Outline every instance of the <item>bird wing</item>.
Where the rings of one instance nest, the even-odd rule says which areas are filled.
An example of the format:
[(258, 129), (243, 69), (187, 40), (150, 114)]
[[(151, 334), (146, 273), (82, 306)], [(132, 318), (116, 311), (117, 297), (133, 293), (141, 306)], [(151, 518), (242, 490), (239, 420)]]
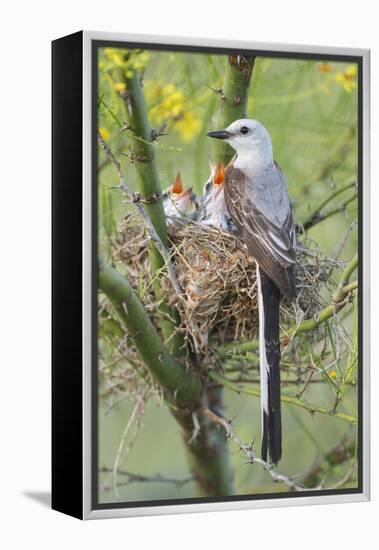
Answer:
[(284, 295), (294, 299), (296, 293), (292, 266), (296, 263), (295, 235), (292, 208), (288, 196), (286, 183), (279, 167), (275, 165), (251, 178), (246, 176), (242, 171), (232, 165), (227, 168), (225, 176), (225, 199), (226, 205), (240, 235), (246, 244), (248, 249), (264, 272), (272, 279)]

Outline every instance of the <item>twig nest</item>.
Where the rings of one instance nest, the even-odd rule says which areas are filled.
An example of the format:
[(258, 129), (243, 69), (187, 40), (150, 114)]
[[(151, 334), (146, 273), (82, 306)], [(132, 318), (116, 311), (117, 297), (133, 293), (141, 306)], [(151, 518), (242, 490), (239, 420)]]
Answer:
[[(178, 309), (181, 315), (181, 330), (195, 353), (209, 356), (221, 345), (227, 342), (255, 338), (258, 334), (257, 288), (255, 261), (241, 241), (234, 236), (215, 228), (193, 222), (186, 225), (177, 223), (168, 227), (172, 261), (183, 293), (180, 297), (174, 292), (167, 278), (162, 278), (162, 284), (170, 304)], [(284, 326), (298, 322), (315, 314), (325, 304), (319, 291), (329, 278), (332, 269), (340, 266), (337, 262), (322, 255), (317, 244), (307, 237), (298, 241), (296, 273), (298, 296), (296, 305), (282, 302), (281, 322)], [(129, 215), (122, 224), (114, 246), (114, 259), (123, 263), (130, 281), (136, 289), (148, 289), (140, 296), (155, 319), (158, 305), (154, 301), (151, 282), (155, 275), (151, 271), (147, 255), (149, 241), (142, 225), (138, 218)]]
[(176, 230), (170, 232), (170, 242), (172, 246), (174, 266), (185, 297), (184, 303), (174, 298), (175, 305), (182, 310), (182, 317), (185, 322), (185, 329), (191, 340), (196, 353), (209, 353), (209, 344), (215, 346), (229, 340), (247, 338), (255, 334), (257, 326), (257, 314), (255, 286), (256, 282), (254, 259), (248, 255), (242, 244), (234, 237), (215, 228), (198, 224), (191, 224), (183, 227), (176, 226)]

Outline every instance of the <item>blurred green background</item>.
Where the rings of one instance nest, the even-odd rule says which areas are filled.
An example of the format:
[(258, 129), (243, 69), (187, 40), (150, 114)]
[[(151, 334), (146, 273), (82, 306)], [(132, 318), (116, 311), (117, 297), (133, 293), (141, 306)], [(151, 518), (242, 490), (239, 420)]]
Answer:
[[(274, 155), (285, 173), (294, 207), (296, 221), (301, 222), (318, 202), (330, 193), (357, 178), (357, 66), (347, 63), (258, 57), (255, 62), (247, 109), (249, 117), (259, 120), (268, 130), (273, 141)], [(206, 137), (206, 132), (214, 128), (214, 117), (222, 102), (221, 91), (226, 60), (224, 55), (139, 50), (134, 52), (130, 62), (132, 70), (141, 70), (150, 121), (153, 127), (158, 128), (165, 124), (168, 135), (160, 138), (156, 146), (158, 166), (163, 189), (171, 185), (178, 171), (182, 174), (184, 185), (200, 193), (209, 173), (208, 156), (212, 157), (212, 140)], [(161, 474), (168, 477), (181, 478), (188, 476), (188, 468), (178, 426), (165, 406), (151, 400), (147, 406), (139, 433), (122, 466), (130, 472), (145, 475)], [(310, 415), (308, 411), (283, 404), (284, 450), (279, 470), (291, 476), (306, 472), (316, 460), (347, 433), (354, 435), (354, 428), (341, 419), (325, 415)], [(128, 157), (119, 154), (130, 152), (128, 133), (122, 130), (125, 121), (124, 106), (121, 96), (123, 89), (112, 76), (122, 62), (122, 50), (107, 48), (99, 50), (98, 117), (99, 131), (118, 156), (130, 187), (137, 190), (138, 182), (135, 167)], [(311, 229), (310, 236), (318, 242), (323, 253), (332, 257), (345, 239), (340, 259), (348, 262), (357, 251), (357, 201), (352, 201), (346, 209)], [(109, 255), (107, 234), (112, 233), (130, 206), (123, 204), (120, 192), (108, 188), (118, 185), (117, 175), (99, 150), (99, 247), (102, 254)], [(127, 399), (123, 399), (109, 410), (109, 399), (100, 399), (99, 422), (99, 467), (112, 468), (123, 431), (134, 405)], [(226, 390), (226, 415), (234, 419), (233, 426), (243, 441), (260, 443), (260, 423), (259, 400), (251, 396), (239, 395)], [(230, 443), (230, 452), (239, 494), (286, 491), (286, 486), (272, 483), (270, 476), (256, 465), (248, 465), (236, 446)], [(193, 482), (180, 487), (167, 483), (135, 482), (119, 488), (119, 500), (126, 501), (195, 497)], [(335, 395), (329, 383), (309, 385), (305, 393), (306, 401), (331, 408)], [(356, 385), (349, 387), (338, 410), (354, 415), (356, 411)], [(113, 502), (117, 499), (112, 489), (108, 489), (110, 474), (100, 474), (100, 502)], [(344, 311), (344, 324), (348, 348), (353, 337), (353, 306)], [(347, 473), (345, 465), (334, 469), (328, 482), (337, 482)], [(338, 207), (349, 193), (338, 196), (328, 207)], [(331, 376), (337, 380), (345, 366), (342, 361)], [(284, 392), (296, 395), (296, 387), (285, 387)], [(349, 478), (349, 486), (356, 486), (356, 475)]]

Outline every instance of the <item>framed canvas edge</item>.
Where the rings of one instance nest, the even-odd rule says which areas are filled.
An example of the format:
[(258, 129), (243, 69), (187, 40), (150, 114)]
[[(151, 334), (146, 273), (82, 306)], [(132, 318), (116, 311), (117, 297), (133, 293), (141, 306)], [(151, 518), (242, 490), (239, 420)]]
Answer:
[[(83, 324), (82, 328), (83, 348), (83, 495), (83, 519), (98, 519), (201, 512), (241, 510), (287, 506), (364, 502), (370, 500), (370, 314), (370, 49), (327, 46), (302, 45), (215, 39), (182, 37), (175, 37), (94, 31), (83, 31), (83, 232), (82, 236), (83, 252)], [(94, 313), (92, 309), (92, 271), (93, 267), (92, 248), (92, 111), (91, 101), (92, 95), (92, 77), (91, 73), (92, 41), (117, 41), (177, 46), (191, 46), (228, 48), (297, 53), (328, 55), (353, 56), (362, 58), (362, 205), (361, 209), (362, 221), (362, 252), (363, 256), (362, 275), (362, 324), (365, 328), (362, 334), (361, 350), (362, 356), (362, 407), (361, 411), (362, 441), (362, 492), (355, 493), (272, 499), (197, 503), (192, 504), (148, 505), (144, 506), (106, 509), (92, 509), (92, 462), (91, 458), (92, 440), (91, 402), (92, 396), (92, 352), (91, 333)]]

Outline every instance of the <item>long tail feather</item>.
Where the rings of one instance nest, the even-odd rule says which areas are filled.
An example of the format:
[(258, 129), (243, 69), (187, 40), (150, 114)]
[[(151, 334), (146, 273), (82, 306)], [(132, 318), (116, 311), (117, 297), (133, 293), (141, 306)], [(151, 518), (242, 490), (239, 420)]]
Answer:
[(280, 291), (268, 276), (257, 265), (259, 320), (259, 343), (261, 398), (262, 418), (262, 446), (261, 451), (262, 459), (266, 461), (268, 453), (271, 460), (275, 464), (280, 460), (282, 452), (282, 436), (280, 394), (280, 355), (279, 322)]

